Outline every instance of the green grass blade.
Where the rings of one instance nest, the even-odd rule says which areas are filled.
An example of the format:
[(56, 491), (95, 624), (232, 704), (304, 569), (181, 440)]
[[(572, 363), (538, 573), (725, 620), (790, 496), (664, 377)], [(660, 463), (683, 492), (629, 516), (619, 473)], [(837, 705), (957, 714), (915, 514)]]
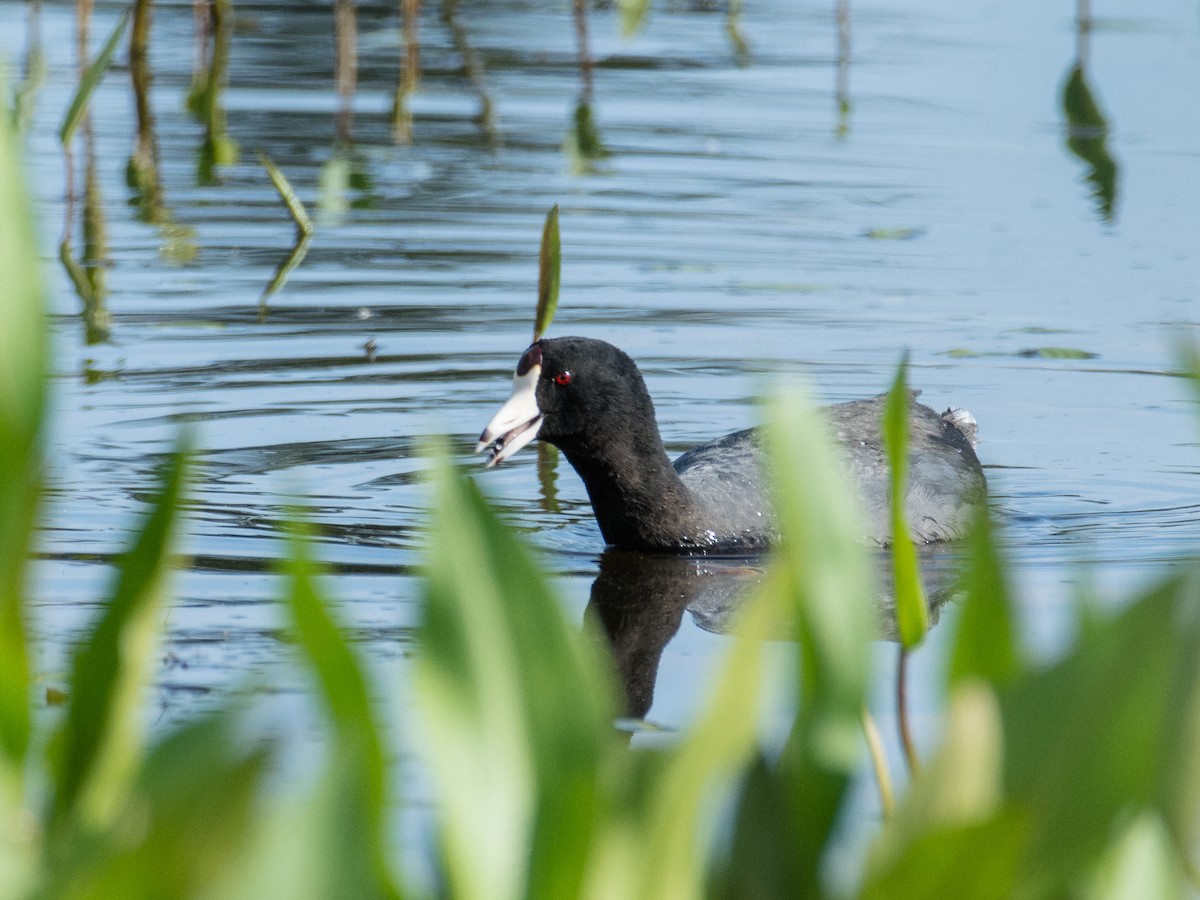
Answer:
[(1021, 672), (1022, 666), (1012, 599), (1007, 584), (1006, 565), (999, 553), (989, 512), (981, 506), (967, 539), (968, 554), (962, 577), (965, 598), (958, 620), (947, 680), (951, 686), (966, 680), (977, 676), (997, 686), (1009, 682)]
[(776, 767), (761, 761), (752, 769), (743, 789), (730, 862), (717, 881), (735, 895), (758, 890), (762, 896), (821, 896), (821, 864), (845, 796), (863, 753), (861, 714), (868, 682), (868, 646), (875, 629), (872, 603), (878, 592), (873, 565), (860, 541), (862, 519), (826, 428), (805, 398), (794, 393), (776, 397), (769, 407), (766, 448), (776, 486), (776, 511), (785, 536), (775, 556), (768, 588), (791, 613), (800, 650), (798, 681), (800, 708), (791, 736)]
[[(34, 234), (35, 217), (26, 191), (19, 143), (10, 117), (0, 114), (0, 272), (4, 272), (5, 286), (0, 293), (0, 537), (0, 757), (18, 769), (25, 756), (30, 736), (29, 688), (30, 679), (25, 618), (27, 562), (31, 548), (42, 479), (42, 449), (47, 359), (44, 294), (40, 258)], [(0, 96), (7, 92), (7, 84), (0, 72)]]
[(313, 233), (314, 226), (303, 204), (296, 194), (289, 181), (284, 174), (264, 152), (258, 151), (258, 157), (289, 212), (296, 226), (303, 235), (308, 236)]
[(1025, 811), (1032, 833), (1023, 870), (1030, 880), (1040, 880), (1046, 895), (1066, 893), (1068, 886), (1106, 854), (1131, 810), (1153, 808), (1160, 812), (1182, 853), (1190, 856), (1193, 871), (1200, 839), (1200, 605), (1200, 569), (1193, 567), (1155, 588), (1118, 615), (1085, 631), (1076, 650), (1051, 668), (1023, 676), (1001, 692), (1006, 763), (1005, 782), (1009, 802)]
[(906, 506), (908, 459), (908, 415), (912, 400), (907, 385), (907, 358), (900, 363), (885, 405), (883, 431), (890, 467), (890, 510), (892, 541), (892, 559), (898, 632), (903, 647), (910, 649), (920, 643), (929, 627), (928, 607), (919, 573), (916, 550), (909, 534)]
[(613, 747), (614, 692), (596, 639), (571, 626), (528, 549), (501, 524), (472, 482), (455, 474), (443, 459), (435, 463), (434, 500), (424, 588), (424, 615), (414, 673), (418, 710), (440, 816), (440, 845), (450, 895), (468, 897), (578, 897), (591, 844), (603, 811), (599, 772)]
[(956, 900), (1008, 900), (1020, 896), (1056, 896), (1035, 890), (1028, 895), (1018, 892), (1022, 855), (1026, 848), (1027, 835), (1021, 815), (1008, 811), (979, 823), (947, 826), (922, 835), (887, 868), (870, 870), (857, 900), (926, 900), (937, 897), (952, 897)]
[(128, 8), (122, 15), (99, 54), (86, 70), (72, 98), (60, 129), (60, 141), (64, 146), (69, 145), (83, 116), (91, 96), (106, 72), (130, 18), (132, 10)]
[(187, 471), (187, 443), (182, 441), (165, 468), (157, 496), (132, 546), (118, 561), (115, 583), (98, 623), (74, 656), (66, 719), (58, 736), (56, 781), (50, 816), (52, 829), (79, 828), (85, 831), (108, 826), (128, 794), (129, 787), (141, 761), (144, 717), (143, 692), (151, 676), (166, 598), (166, 581), (171, 565), (170, 555), (175, 542)]
[(387, 758), (369, 698), (366, 680), (350, 647), (330, 614), (328, 601), (320, 594), (308, 540), (298, 534), (291, 539), (287, 568), (289, 608), (299, 644), (316, 679), (333, 727), (335, 742), (328, 781), (338, 786), (331, 794), (325, 845), (322, 852), (330, 883), (314, 887), (317, 896), (340, 895), (370, 897), (398, 896), (386, 859), (390, 849), (387, 827), (388, 780)]
[(238, 867), (243, 846), (258, 823), (256, 805), (269, 762), (268, 749), (247, 745), (235, 712), (224, 708), (175, 730), (149, 752), (132, 791), (132, 802), (125, 806), (114, 828), (123, 839), (106, 845), (101, 853), (75, 853), (57, 857), (42, 896), (107, 897), (177, 897), (224, 896), (212, 889)]
[(711, 688), (703, 710), (644, 790), (646, 817), (640, 830), (637, 859), (640, 864), (635, 897), (690, 897), (703, 895), (708, 847), (712, 829), (711, 810), (719, 805), (756, 750), (764, 681), (761, 654), (781, 611), (772, 596), (751, 603), (740, 615), (734, 641)]
[(539, 255), (538, 295), (533, 340), (537, 341), (547, 330), (557, 309), (559, 294), (561, 267), (561, 248), (559, 228), (559, 208), (557, 204), (547, 214), (544, 225)]

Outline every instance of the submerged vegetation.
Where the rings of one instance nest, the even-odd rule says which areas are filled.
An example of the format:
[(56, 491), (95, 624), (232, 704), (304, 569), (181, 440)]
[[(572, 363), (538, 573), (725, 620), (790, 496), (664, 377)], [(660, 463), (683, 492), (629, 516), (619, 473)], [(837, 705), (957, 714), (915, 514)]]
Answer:
[[(338, 622), (337, 602), (325, 594), (304, 528), (294, 529), (278, 583), (296, 647), (324, 709), (324, 758), (315, 777), (282, 789), (268, 779), (286, 748), (250, 720), (236, 697), (191, 722), (148, 737), (144, 713), (187, 491), (188, 441), (182, 438), (72, 664), (64, 698), (36, 689), (29, 569), (45, 469), (47, 326), (39, 265), (14, 131), (5, 116), (0, 131), (0, 258), (7, 282), (0, 304), (0, 897), (240, 896), (685, 897), (699, 896), (957, 898), (1179, 896), (1196, 887), (1200, 833), (1200, 570), (1190, 566), (1104, 618), (1082, 603), (1076, 644), (1053, 663), (1034, 665), (1020, 643), (1001, 553), (985, 516), (968, 540), (953, 653), (942, 682), (948, 711), (939, 744), (889, 802), (852, 884), (830, 869), (832, 848), (875, 728), (864, 717), (877, 585), (828, 441), (804, 398), (782, 393), (767, 403), (769, 453), (779, 462), (777, 508), (787, 537), (771, 558), (761, 587), (741, 612), (719, 671), (692, 725), (669, 741), (641, 742), (613, 726), (621, 711), (612, 658), (593, 619), (574, 625), (527, 545), (503, 525), (472, 481), (455, 470), (444, 447), (432, 453), (422, 616), (412, 667), (416, 721), (405, 742), (425, 760), (432, 788), (431, 878), (398, 851), (390, 827), (396, 802), (390, 748), (371, 686)], [(796, 646), (790, 726), (782, 741), (762, 735), (766, 639), (783, 631)], [(895, 576), (904, 653), (916, 651), (926, 626), (910, 545), (897, 542)], [(538, 331), (546, 328), (556, 294), (556, 223), (547, 225)], [(892, 428), (893, 455), (903, 459), (903, 433)]]

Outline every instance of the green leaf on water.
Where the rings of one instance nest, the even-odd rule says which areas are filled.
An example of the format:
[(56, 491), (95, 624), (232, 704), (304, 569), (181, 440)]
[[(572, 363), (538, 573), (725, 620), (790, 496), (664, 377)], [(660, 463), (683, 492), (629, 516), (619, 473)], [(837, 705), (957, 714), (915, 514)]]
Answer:
[(1025, 358), (1054, 359), (1090, 359), (1097, 358), (1100, 354), (1075, 348), (1048, 346), (1047, 347), (1029, 348), (1018, 351), (1016, 355)]
[(177, 536), (179, 512), (186, 482), (188, 443), (183, 437), (161, 476), (159, 491), (141, 525), (134, 543), (119, 560), (109, 601), (104, 605), (100, 620), (74, 656), (67, 713), (55, 747), (56, 775), (49, 822), (53, 830), (99, 829), (110, 825), (126, 798), (141, 759), (144, 727), (143, 692), (153, 672), (171, 562), (170, 555)]
[(60, 129), (60, 141), (64, 146), (69, 145), (86, 109), (90, 97), (106, 72), (130, 18), (133, 9), (126, 9), (98, 55), (85, 71), (73, 96)]
[(912, 399), (907, 383), (907, 356), (900, 363), (886, 401), (883, 420), (883, 432), (890, 470), (890, 515), (892, 539), (891, 557), (893, 570), (898, 634), (904, 647), (910, 649), (920, 643), (929, 627), (928, 609), (923, 585), (920, 578), (916, 550), (910, 535), (906, 507), (908, 480), (908, 421)]
[(863, 235), (871, 240), (883, 240), (898, 241), (911, 240), (923, 236), (926, 230), (919, 227), (882, 227), (869, 229)]
[(559, 293), (561, 265), (561, 249), (559, 229), (559, 208), (557, 204), (547, 214), (544, 225), (539, 255), (538, 295), (533, 340), (537, 341), (549, 327), (557, 308)]

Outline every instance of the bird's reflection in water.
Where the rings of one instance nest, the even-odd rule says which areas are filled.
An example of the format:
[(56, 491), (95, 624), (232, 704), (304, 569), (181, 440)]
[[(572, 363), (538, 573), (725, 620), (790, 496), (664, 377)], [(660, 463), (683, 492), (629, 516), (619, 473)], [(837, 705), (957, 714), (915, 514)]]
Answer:
[[(616, 671), (624, 688), (627, 717), (642, 720), (652, 706), (659, 665), (665, 647), (679, 629), (686, 610), (697, 626), (712, 633), (726, 633), (735, 625), (738, 611), (765, 578), (766, 558), (729, 559), (655, 555), (611, 549), (601, 556), (599, 573), (591, 589), (588, 615), (593, 616), (610, 642)], [(955, 594), (958, 557), (943, 549), (922, 554), (921, 572), (929, 604), (931, 628), (938, 621), (940, 607)], [(896, 640), (895, 609), (888, 554), (882, 552), (877, 555), (882, 586), (877, 602), (880, 639)]]

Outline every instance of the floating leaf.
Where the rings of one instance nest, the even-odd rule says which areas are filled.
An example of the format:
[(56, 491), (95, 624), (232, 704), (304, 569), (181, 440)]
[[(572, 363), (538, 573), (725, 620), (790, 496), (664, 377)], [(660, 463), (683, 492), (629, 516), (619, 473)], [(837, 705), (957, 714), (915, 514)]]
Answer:
[(72, 99), (60, 129), (60, 141), (64, 146), (69, 145), (80, 122), (92, 94), (106, 72), (130, 18), (132, 10), (128, 8), (121, 16), (98, 56), (85, 71)]
[(557, 308), (559, 292), (561, 263), (561, 250), (559, 230), (559, 208), (557, 204), (547, 213), (544, 225), (539, 255), (538, 299), (535, 317), (533, 340), (537, 341), (549, 327)]
[(1049, 346), (1045, 347), (1024, 349), (1017, 352), (1017, 356), (1025, 358), (1054, 359), (1090, 359), (1097, 358), (1100, 354), (1075, 348)]
[(1072, 329), (1041, 326), (1027, 326), (1022, 328), (1008, 329), (1006, 333), (1017, 334), (1039, 334), (1043, 335), (1054, 334), (1065, 334), (1072, 333)]
[(911, 240), (925, 235), (925, 228), (914, 227), (895, 227), (891, 228), (873, 228), (865, 232), (864, 236), (873, 240), (887, 240), (896, 241)]

